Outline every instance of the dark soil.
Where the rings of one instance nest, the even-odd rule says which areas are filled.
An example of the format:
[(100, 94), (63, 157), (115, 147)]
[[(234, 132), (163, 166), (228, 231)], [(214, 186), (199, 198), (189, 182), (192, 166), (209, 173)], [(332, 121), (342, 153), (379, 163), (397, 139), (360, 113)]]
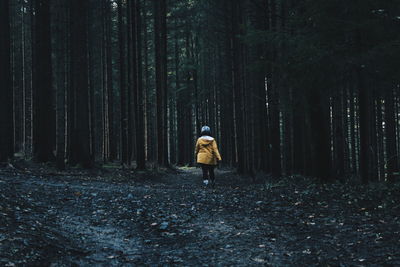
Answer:
[(133, 266), (181, 265), (186, 266), (306, 266), (311, 265), (334, 266), (400, 266), (400, 197), (398, 185), (353, 186), (337, 184), (321, 185), (300, 177), (294, 177), (272, 182), (253, 184), (229, 171), (218, 171), (216, 188), (206, 188), (201, 184), (200, 169), (181, 169), (178, 173), (168, 172), (161, 173), (133, 172), (109, 168), (89, 172), (74, 170), (62, 173), (43, 169), (17, 168), (10, 166), (0, 169), (0, 266), (36, 265), (41, 266)]

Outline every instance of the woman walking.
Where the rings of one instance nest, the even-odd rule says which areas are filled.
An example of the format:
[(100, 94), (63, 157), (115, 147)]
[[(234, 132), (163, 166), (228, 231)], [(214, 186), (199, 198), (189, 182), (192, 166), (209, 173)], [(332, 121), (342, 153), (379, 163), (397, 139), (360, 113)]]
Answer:
[(221, 157), (215, 139), (211, 136), (211, 132), (210, 127), (204, 125), (201, 129), (201, 135), (198, 139), (196, 145), (195, 150), (197, 161), (197, 163), (201, 166), (203, 174), (203, 181), (205, 185), (208, 185), (209, 179), (213, 186), (215, 183), (215, 178), (214, 169), (218, 162), (221, 161)]

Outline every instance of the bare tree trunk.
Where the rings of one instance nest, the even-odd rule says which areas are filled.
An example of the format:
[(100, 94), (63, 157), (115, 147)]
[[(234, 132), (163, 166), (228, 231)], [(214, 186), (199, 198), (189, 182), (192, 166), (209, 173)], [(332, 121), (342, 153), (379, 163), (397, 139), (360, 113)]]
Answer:
[(132, 161), (133, 157), (134, 139), (134, 134), (133, 130), (134, 126), (134, 118), (133, 109), (134, 111), (133, 102), (134, 104), (133, 95), (134, 97), (133, 90), (133, 86), (135, 86), (135, 76), (132, 74), (135, 73), (135, 64), (134, 60), (135, 55), (133, 47), (135, 44), (134, 38), (136, 37), (132, 35), (133, 27), (133, 20), (134, 20), (132, 12), (132, 1), (127, 1), (127, 35), (128, 36), (127, 43), (127, 55), (128, 57), (127, 72), (128, 81), (127, 92), (127, 141), (128, 139), (127, 146), (128, 150), (127, 151), (128, 165), (130, 165)]
[(395, 96), (393, 90), (387, 90), (385, 97), (385, 115), (386, 137), (386, 152), (387, 156), (386, 160), (387, 170), (387, 178), (389, 182), (395, 182), (395, 177), (394, 172), (397, 172), (399, 169), (398, 163), (399, 151), (397, 151), (396, 138), (396, 128), (395, 105)]
[(234, 115), (235, 121), (235, 129), (237, 146), (237, 170), (240, 174), (245, 172), (245, 149), (244, 151), (245, 143), (244, 119), (243, 115), (244, 113), (243, 92), (244, 88), (243, 80), (242, 63), (243, 57), (242, 50), (243, 48), (238, 37), (239, 33), (241, 35), (240, 26), (243, 21), (242, 14), (242, 6), (240, 0), (232, 1), (232, 27), (231, 31), (232, 69), (233, 69), (232, 76), (234, 96), (234, 103), (235, 111)]
[(10, 27), (9, 4), (9, 0), (0, 1), (0, 69), (1, 85), (0, 111), (0, 162), (4, 162), (13, 156), (13, 108), (12, 103), (13, 103), (11, 78), (10, 59)]
[(66, 13), (62, 5), (66, 5), (66, 1), (61, 1), (56, 7), (55, 19), (57, 27), (54, 31), (56, 42), (59, 49), (55, 51), (56, 55), (55, 65), (54, 68), (56, 73), (54, 75), (56, 83), (56, 120), (57, 124), (56, 135), (57, 142), (56, 149), (56, 165), (59, 170), (65, 170), (65, 162), (66, 154), (65, 156), (66, 135), (65, 131), (66, 113), (65, 107), (66, 101), (65, 102), (66, 94), (66, 77), (67, 69), (66, 71), (67, 57), (68, 53), (66, 43), (67, 37), (67, 33), (65, 25), (67, 21)]
[(333, 175), (337, 178), (342, 178), (344, 174), (344, 160), (345, 162), (344, 153), (344, 146), (343, 123), (343, 112), (344, 112), (342, 100), (343, 96), (342, 95), (342, 91), (340, 91), (335, 95), (333, 97), (333, 123), (334, 157), (334, 166), (335, 166)]
[(168, 144), (167, 121), (167, 70), (167, 40), (166, 17), (166, 0), (154, 0), (155, 38), (155, 50), (156, 72), (156, 84), (157, 106), (156, 105), (157, 123), (157, 159), (159, 166), (169, 166), (168, 157)]
[[(356, 122), (357, 124), (356, 115), (356, 104), (354, 92), (352, 88), (350, 88), (349, 91), (349, 99), (350, 97), (349, 109), (350, 115), (349, 113), (350, 121), (350, 127), (349, 125), (350, 130), (351, 158), (351, 164), (353, 173), (357, 173), (358, 171), (358, 161), (356, 133)], [(351, 83), (351, 87), (355, 85)]]
[(331, 178), (331, 152), (329, 125), (329, 103), (326, 95), (318, 88), (312, 88), (307, 93), (307, 105), (310, 125), (309, 129), (310, 133), (312, 165), (312, 175), (326, 181)]
[(370, 179), (370, 148), (371, 144), (370, 127), (370, 120), (371, 120), (369, 103), (370, 95), (370, 91), (367, 85), (365, 84), (362, 70), (357, 70), (358, 87), (359, 111), (360, 124), (359, 128), (360, 134), (360, 175), (363, 183), (367, 183)]
[(377, 161), (378, 169), (379, 181), (383, 181), (385, 178), (385, 161), (384, 144), (385, 144), (384, 140), (384, 136), (382, 124), (383, 122), (383, 108), (382, 110), (383, 105), (381, 96), (379, 96), (378, 95), (376, 107), (377, 105), (376, 112), (376, 119), (377, 139)]
[[(275, 73), (275, 67), (270, 67), (270, 75), (268, 78), (268, 102), (270, 109), (270, 114), (269, 112), (270, 120), (270, 153), (271, 171), (272, 175), (277, 177), (281, 176), (282, 172), (281, 159), (281, 138), (280, 115), (280, 107), (279, 84), (278, 77)], [(277, 29), (277, 4), (275, 0), (270, 0), (271, 24), (271, 29), (276, 32)], [(272, 53), (272, 61), (276, 61), (277, 57), (277, 48), (275, 47)]]
[(71, 150), (70, 160), (72, 164), (81, 164), (84, 168), (89, 168), (93, 165), (91, 156), (90, 145), (89, 110), (89, 94), (88, 71), (88, 61), (87, 38), (88, 23), (87, 19), (88, 9), (88, 0), (72, 0), (71, 3), (71, 59), (71, 83), (72, 102), (68, 103), (70, 105), (74, 105), (74, 110), (73, 114), (74, 118), (72, 127)]
[(107, 90), (107, 101), (108, 141), (108, 153), (110, 161), (115, 161), (117, 158), (117, 147), (115, 126), (114, 117), (115, 110), (114, 107), (114, 97), (113, 74), (113, 62), (112, 35), (112, 16), (111, 12), (112, 8), (112, 0), (107, 0), (105, 4), (105, 28), (106, 56), (106, 74), (107, 80), (106, 84)]
[(125, 30), (124, 25), (123, 16), (124, 16), (122, 0), (118, 0), (118, 27), (119, 49), (119, 63), (120, 85), (120, 91), (121, 125), (121, 131), (120, 135), (121, 143), (121, 160), (123, 164), (128, 164), (128, 140), (127, 129), (128, 123), (127, 104), (126, 99), (127, 101), (127, 92), (126, 75), (125, 48), (126, 42), (124, 30)]
[(133, 8), (132, 12), (135, 22), (134, 24), (136, 37), (134, 38), (136, 42), (136, 49), (135, 53), (136, 63), (135, 61), (136, 66), (134, 75), (136, 76), (135, 95), (136, 102), (135, 105), (136, 111), (135, 109), (136, 141), (136, 153), (137, 169), (145, 169), (145, 152), (144, 123), (143, 92), (142, 51), (142, 43), (141, 32), (142, 28), (141, 23), (141, 8), (139, 0), (134, 0)]
[(149, 71), (148, 67), (149, 63), (149, 58), (148, 51), (149, 53), (148, 44), (148, 28), (147, 23), (148, 25), (147, 11), (145, 3), (142, 7), (142, 22), (143, 42), (142, 48), (143, 58), (143, 76), (144, 82), (143, 87), (144, 92), (143, 97), (144, 129), (145, 157), (146, 161), (150, 161), (152, 157), (151, 148), (151, 141), (152, 137), (150, 136), (149, 125), (150, 125), (149, 118), (150, 120), (149, 111), (149, 102), (148, 104), (149, 99), (148, 95), (150, 91), (150, 86)]
[(369, 99), (369, 103), (371, 115), (370, 131), (371, 141), (370, 151), (371, 157), (371, 162), (370, 166), (371, 172), (370, 180), (375, 182), (379, 180), (378, 159), (378, 144), (377, 131), (378, 131), (376, 123), (377, 111), (377, 101), (375, 100), (379, 99), (379, 91), (377, 90), (372, 90), (372, 95), (370, 101)]
[(55, 114), (53, 105), (52, 74), (51, 51), (50, 12), (50, 0), (35, 0), (35, 47), (34, 51), (38, 60), (34, 60), (34, 90), (36, 91), (34, 101), (34, 117), (36, 129), (34, 139), (34, 150), (35, 158), (41, 162), (45, 162), (54, 160), (53, 150), (55, 149)]

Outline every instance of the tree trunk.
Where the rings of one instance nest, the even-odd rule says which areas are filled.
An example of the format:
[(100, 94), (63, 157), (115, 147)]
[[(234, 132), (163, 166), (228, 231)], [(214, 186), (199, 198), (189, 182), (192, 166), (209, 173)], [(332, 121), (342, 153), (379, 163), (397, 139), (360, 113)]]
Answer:
[(144, 91), (145, 91), (144, 98), (144, 105), (145, 126), (146, 152), (146, 160), (154, 162), (156, 158), (154, 150), (155, 150), (155, 137), (153, 129), (154, 122), (153, 117), (153, 111), (152, 104), (154, 103), (152, 94), (150, 77), (151, 73), (149, 69), (150, 67), (150, 55), (149, 55), (152, 50), (149, 46), (150, 43), (148, 30), (152, 26), (148, 26), (149, 22), (147, 15), (147, 10), (145, 5), (143, 8), (143, 32), (144, 43), (143, 47), (144, 61), (144, 78), (145, 82)]
[(331, 173), (330, 169), (331, 165), (331, 146), (330, 142), (329, 119), (329, 102), (326, 95), (318, 88), (312, 88), (307, 93), (308, 102), (307, 103), (310, 127), (310, 133), (312, 165), (312, 175), (326, 181), (331, 178)]
[(108, 155), (110, 161), (115, 161), (117, 158), (117, 147), (115, 126), (114, 117), (115, 112), (114, 105), (113, 67), (112, 30), (112, 4), (113, 4), (111, 0), (107, 0), (105, 8), (105, 25), (106, 57), (106, 74), (107, 80), (106, 84), (107, 88), (107, 104), (108, 138)]
[(134, 132), (133, 133), (134, 125), (134, 115), (133, 113), (134, 109), (133, 105), (135, 102), (133, 98), (134, 96), (133, 88), (136, 84), (135, 75), (132, 74), (136, 73), (135, 66), (136, 68), (135, 57), (136, 55), (134, 45), (135, 47), (136, 43), (134, 39), (137, 35), (133, 35), (134, 26), (133, 28), (134, 18), (132, 12), (132, 8), (133, 2), (128, 0), (127, 5), (127, 37), (128, 35), (127, 44), (127, 76), (128, 80), (127, 93), (127, 138), (128, 141), (127, 144), (128, 152), (127, 150), (128, 165), (132, 164), (133, 155), (133, 151), (135, 143)]
[(72, 102), (67, 103), (73, 106), (73, 117), (74, 115), (73, 125), (68, 125), (72, 128), (71, 149), (71, 157), (70, 159), (72, 164), (81, 164), (83, 168), (88, 168), (92, 167), (92, 160), (90, 152), (90, 142), (89, 115), (89, 95), (88, 72), (88, 62), (87, 37), (88, 23), (87, 19), (88, 9), (88, 0), (71, 0), (71, 5), (71, 84)]
[(136, 153), (137, 169), (141, 170), (145, 169), (145, 153), (144, 122), (143, 93), (142, 62), (142, 58), (141, 29), (142, 31), (141, 22), (141, 15), (140, 11), (141, 9), (139, 0), (134, 0), (133, 9), (132, 11), (134, 23), (136, 38), (134, 38), (136, 41), (136, 49), (135, 53), (136, 63), (135, 61), (136, 66), (134, 75), (136, 76), (135, 94), (136, 94), (135, 110), (136, 140)]
[[(350, 132), (351, 156), (351, 160), (352, 172), (354, 173), (358, 173), (359, 169), (358, 163), (357, 144), (356, 136), (357, 132), (356, 127), (357, 122), (356, 115), (357, 114), (356, 110), (356, 106), (355, 95), (352, 88), (349, 91), (348, 95), (350, 99), (349, 104), (349, 108), (350, 126), (349, 124)], [(351, 83), (351, 86), (355, 85)]]
[(304, 159), (306, 142), (304, 142), (306, 138), (304, 134), (305, 132), (305, 117), (304, 112), (300, 112), (302, 109), (304, 102), (300, 95), (296, 92), (295, 94), (296, 98), (292, 112), (293, 112), (293, 137), (294, 141), (293, 148), (293, 173), (298, 174), (305, 175), (305, 170)]
[(383, 121), (383, 106), (382, 98), (379, 96), (377, 99), (376, 117), (377, 141), (377, 163), (378, 167), (379, 181), (381, 181), (385, 180), (385, 160), (384, 145), (385, 145), (383, 129), (382, 125)]
[(57, 137), (56, 156), (56, 165), (59, 170), (65, 170), (65, 147), (66, 143), (65, 124), (66, 120), (65, 107), (66, 85), (66, 75), (67, 71), (66, 67), (67, 63), (67, 54), (68, 52), (66, 44), (67, 33), (64, 24), (67, 20), (66, 12), (62, 5), (67, 1), (62, 1), (56, 8), (56, 12), (55, 16), (56, 18), (57, 26), (53, 32), (56, 39), (56, 43), (59, 48), (56, 52), (56, 57), (54, 69), (56, 70), (55, 79), (56, 83), (56, 106), (57, 126), (56, 133)]
[(34, 61), (34, 77), (33, 81), (35, 93), (34, 104), (34, 118), (36, 129), (35, 128), (34, 145), (34, 154), (36, 159), (40, 162), (45, 162), (54, 160), (53, 150), (55, 149), (55, 114), (53, 104), (52, 76), (51, 47), (50, 16), (50, 0), (35, 0), (35, 47), (34, 52), (36, 56), (37, 60)]
[(125, 48), (126, 42), (124, 30), (125, 30), (124, 26), (123, 17), (123, 9), (122, 0), (118, 0), (118, 27), (119, 49), (119, 63), (120, 85), (120, 98), (121, 120), (121, 131), (120, 135), (121, 143), (121, 160), (123, 164), (128, 164), (128, 141), (127, 128), (128, 124), (127, 104), (126, 100), (127, 98), (126, 70), (125, 53)]
[(371, 120), (369, 102), (370, 96), (369, 87), (365, 84), (362, 70), (358, 68), (357, 72), (358, 88), (359, 110), (360, 126), (359, 124), (360, 138), (360, 157), (359, 161), (360, 169), (360, 173), (361, 179), (363, 183), (367, 183), (370, 179), (370, 174), (369, 170), (370, 164), (370, 147), (371, 143), (370, 130), (370, 122)]
[(335, 95), (333, 97), (333, 137), (334, 143), (333, 141), (334, 147), (334, 173), (335, 178), (342, 178), (344, 174), (344, 160), (345, 162), (344, 153), (344, 145), (343, 118), (343, 114), (342, 91), (340, 91)]
[(244, 145), (245, 137), (244, 120), (243, 113), (244, 115), (243, 90), (244, 90), (242, 64), (242, 50), (243, 48), (238, 37), (241, 33), (240, 26), (243, 21), (242, 14), (242, 6), (240, 0), (233, 0), (232, 3), (232, 18), (231, 40), (232, 48), (231, 46), (232, 56), (232, 76), (234, 96), (234, 105), (235, 109), (234, 118), (235, 123), (236, 143), (238, 144), (236, 157), (237, 163), (237, 169), (238, 173), (245, 173), (245, 143)]
[(396, 128), (395, 105), (395, 98), (393, 90), (387, 90), (385, 97), (385, 115), (386, 137), (386, 151), (387, 179), (390, 183), (395, 181), (395, 177), (394, 173), (399, 171), (398, 161), (399, 153), (397, 150), (396, 139)]
[(156, 72), (156, 94), (157, 134), (157, 161), (160, 166), (169, 166), (168, 157), (168, 145), (167, 122), (167, 70), (167, 39), (166, 16), (166, 0), (154, 0), (154, 12), (155, 50)]
[(13, 156), (13, 96), (11, 80), (10, 57), (10, 27), (9, 0), (0, 1), (0, 71), (1, 83), (0, 90), (1, 96), (0, 101), (0, 162), (5, 162)]
[(379, 99), (379, 91), (375, 90), (374, 89), (370, 100), (369, 103), (371, 115), (370, 129), (371, 145), (370, 149), (371, 157), (371, 162), (370, 167), (371, 173), (370, 180), (374, 182), (378, 181), (379, 180), (378, 159), (378, 146), (377, 131), (378, 131), (376, 123), (377, 109), (377, 99)]
[[(273, 176), (277, 177), (281, 176), (282, 172), (281, 159), (281, 138), (280, 115), (280, 107), (279, 84), (279, 80), (278, 75), (275, 74), (275, 66), (269, 66), (270, 75), (267, 76), (268, 90), (268, 102), (270, 109), (269, 116), (270, 114), (270, 152), (271, 172)], [(273, 31), (277, 31), (277, 4), (275, 0), (270, 0), (271, 24), (271, 28)], [(274, 63), (277, 59), (277, 48), (275, 46), (271, 56)]]

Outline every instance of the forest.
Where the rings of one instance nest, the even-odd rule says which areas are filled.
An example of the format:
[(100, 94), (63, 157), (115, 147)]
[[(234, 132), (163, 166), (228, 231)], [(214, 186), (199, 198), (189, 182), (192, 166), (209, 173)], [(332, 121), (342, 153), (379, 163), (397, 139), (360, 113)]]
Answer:
[(397, 1), (356, 1), (349, 3), (338, 1), (282, 1), (276, 0), (232, 1), (116, 1), (97, 0), (73, 1), (10, 1), (3, 1), (1, 51), (2, 100), (0, 160), (4, 162), (15, 155), (40, 162), (56, 162), (59, 169), (77, 165), (90, 168), (97, 162), (117, 162), (140, 169), (155, 165), (164, 167), (194, 165), (194, 144), (202, 125), (209, 125), (220, 144), (225, 165), (237, 168), (237, 172), (253, 175), (261, 171), (276, 176), (296, 174), (317, 177), (324, 180), (361, 178), (364, 182), (394, 180), (399, 168), (399, 73), (396, 64), (399, 60), (399, 6)]
[[(0, 220), (0, 263), (15, 266), (27, 264), (57, 266), (65, 263), (81, 265), (112, 264), (152, 265), (156, 264), (201, 265), (254, 265), (288, 266), (304, 263), (327, 265), (400, 264), (400, 254), (394, 250), (400, 234), (399, 207), (400, 149), (400, 4), (398, 0), (108, 0), (0, 0), (0, 211), (4, 218)], [(201, 171), (196, 167), (195, 146), (203, 125), (209, 125), (223, 159), (217, 168), (217, 187), (209, 190), (201, 184)], [(269, 240), (251, 247), (243, 236), (240, 245), (249, 255), (238, 258), (229, 256), (238, 247), (224, 243), (223, 253), (219, 254), (214, 242), (222, 237), (229, 239), (232, 229), (240, 229), (239, 234), (252, 232), (252, 243), (259, 235)], [(370, 249), (368, 240), (360, 253), (352, 247), (330, 251), (326, 232), (347, 244), (360, 244), (350, 232), (370, 233), (379, 249), (374, 257), (363, 252)], [(325, 216), (328, 220), (317, 222), (319, 237), (298, 235), (307, 231), (294, 225), (308, 225)], [(142, 233), (135, 240), (109, 231), (111, 217), (121, 230)], [(193, 256), (202, 249), (191, 243), (194, 233), (213, 254)], [(257, 231), (246, 224), (228, 227), (228, 221), (238, 224), (242, 216), (260, 225)], [(79, 248), (79, 238), (70, 233), (79, 233), (92, 241)], [(203, 230), (191, 228), (196, 222), (217, 235), (206, 235)], [(203, 224), (211, 216), (224, 223), (212, 226)], [(353, 225), (337, 236), (333, 226)], [(59, 229), (72, 215), (79, 219), (65, 224), (70, 228)], [(113, 252), (99, 251), (99, 246), (110, 246)], [(61, 220), (57, 225), (46, 225), (48, 219)], [(301, 248), (295, 247), (295, 240), (305, 241)], [(167, 247), (183, 243), (182, 247), (174, 247), (169, 255)], [(276, 223), (264, 223), (272, 216)], [(133, 211), (132, 219), (123, 210)], [(366, 229), (356, 224), (361, 220)]]

